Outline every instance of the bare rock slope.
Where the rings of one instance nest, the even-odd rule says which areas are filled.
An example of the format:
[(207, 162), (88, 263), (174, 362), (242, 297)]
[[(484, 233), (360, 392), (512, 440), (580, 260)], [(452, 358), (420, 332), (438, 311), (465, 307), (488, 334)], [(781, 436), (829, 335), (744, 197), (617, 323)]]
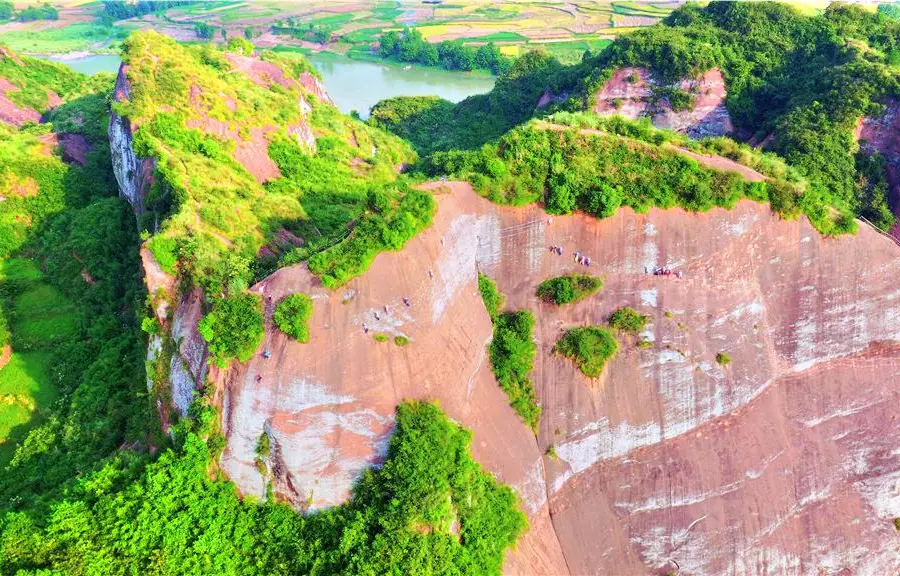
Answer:
[[(309, 345), (293, 342), (269, 325), (259, 354), (246, 364), (215, 375), (223, 392), (223, 423), (228, 442), (221, 465), (245, 494), (264, 495), (265, 481), (254, 464), (259, 436), (268, 433), (273, 448), (267, 463), (276, 492), (301, 507), (324, 508), (344, 501), (361, 471), (383, 459), (395, 404), (406, 398), (432, 398), (473, 433), (473, 454), (484, 466), (517, 490), (533, 525), (505, 564), (508, 573), (555, 574), (820, 574), (891, 574), (900, 570), (900, 544), (892, 520), (900, 514), (900, 422), (894, 413), (900, 381), (900, 249), (864, 226), (856, 237), (821, 238), (805, 219), (782, 222), (765, 206), (742, 200), (733, 211), (716, 209), (704, 214), (654, 210), (640, 216), (626, 209), (603, 221), (580, 215), (550, 218), (538, 208), (497, 207), (476, 196), (467, 184), (432, 185), (440, 203), (434, 225), (399, 252), (379, 255), (369, 272), (334, 294), (321, 287), (302, 265), (283, 269), (255, 287), (271, 305), (293, 290), (311, 293), (315, 304)], [(537, 438), (518, 418), (493, 379), (485, 350), (492, 328), (477, 291), (477, 270), (496, 279), (509, 308), (532, 308), (537, 319), (534, 382), (544, 411)], [(591, 381), (551, 350), (565, 327), (605, 323), (611, 311), (627, 304), (651, 316), (640, 348), (635, 337), (620, 337), (620, 350), (599, 379)], [(587, 300), (561, 309), (540, 303), (533, 294), (539, 281), (575, 270), (603, 277), (604, 290)], [(375, 333), (410, 338), (407, 347), (374, 340)], [(658, 265), (682, 270), (682, 279), (647, 273)], [(589, 271), (571, 259), (574, 249), (592, 257)], [(715, 360), (721, 351), (732, 359), (725, 367)], [(563, 246), (564, 257), (550, 253), (549, 245)]]
[(718, 68), (714, 68), (694, 79), (685, 79), (667, 88), (674, 88), (690, 94), (693, 99), (693, 106), (688, 110), (674, 111), (667, 98), (656, 98), (653, 92), (665, 87), (644, 68), (626, 67), (615, 71), (612, 76), (596, 94), (593, 111), (602, 115), (620, 115), (630, 119), (649, 117), (655, 127), (683, 132), (694, 138), (726, 135), (734, 129), (724, 101), (727, 93), (723, 76)]

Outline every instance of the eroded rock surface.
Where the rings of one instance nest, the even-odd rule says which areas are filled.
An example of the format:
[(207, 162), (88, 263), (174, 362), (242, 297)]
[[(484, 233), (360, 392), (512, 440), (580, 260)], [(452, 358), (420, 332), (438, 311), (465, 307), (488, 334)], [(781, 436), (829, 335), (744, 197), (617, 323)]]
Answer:
[[(538, 208), (497, 207), (476, 196), (466, 184), (434, 185), (440, 203), (434, 225), (399, 252), (379, 255), (369, 272), (335, 293), (324, 290), (302, 265), (283, 269), (255, 287), (272, 305), (289, 292), (307, 291), (315, 301), (310, 344), (295, 343), (269, 326), (259, 355), (219, 376), (224, 392), (224, 427), (228, 441), (221, 466), (246, 494), (264, 495), (265, 481), (254, 465), (256, 441), (266, 431), (280, 455), (272, 485), (298, 506), (325, 507), (343, 502), (363, 468), (381, 462), (392, 425), (393, 406), (404, 398), (434, 398), (455, 419), (473, 430), (473, 454), (486, 468), (518, 490), (533, 527), (507, 559), (507, 572), (541, 574), (663, 574), (680, 568), (682, 574), (891, 574), (900, 569), (900, 544), (891, 520), (900, 514), (900, 421), (893, 416), (900, 380), (900, 250), (887, 239), (864, 227), (857, 236), (832, 239), (820, 237), (805, 219), (782, 222), (765, 206), (742, 200), (733, 211), (716, 209), (704, 214), (654, 210), (640, 216), (626, 209), (603, 221), (580, 215), (550, 218)], [(537, 440), (515, 415), (493, 379), (484, 349), (492, 330), (475, 285), (477, 269), (496, 279), (509, 308), (530, 308), (535, 312), (538, 350), (533, 376), (543, 412)], [(620, 350), (597, 381), (584, 378), (569, 361), (550, 352), (565, 327), (605, 323), (612, 311), (627, 304), (651, 317), (641, 338), (653, 344), (638, 348), (636, 337), (620, 337)], [(538, 282), (567, 272), (587, 272), (602, 276), (606, 285), (597, 296), (562, 309), (542, 304), (533, 295)], [(409, 346), (375, 342), (373, 333), (408, 336)], [(681, 279), (647, 273), (658, 265), (684, 271)], [(572, 260), (574, 249), (592, 257), (590, 270)], [(727, 367), (716, 362), (719, 351), (732, 357)], [(563, 246), (564, 256), (550, 254), (549, 245)], [(552, 444), (558, 457), (544, 455)]]
[(678, 89), (693, 95), (694, 103), (690, 110), (674, 111), (666, 98), (656, 99), (653, 90), (663, 87), (645, 68), (626, 67), (616, 70), (612, 76), (596, 94), (593, 110), (602, 115), (612, 115), (617, 114), (630, 119), (649, 117), (654, 126), (684, 133), (693, 138), (724, 135), (732, 132), (733, 126), (724, 101), (727, 93), (723, 76), (718, 68), (713, 68), (695, 79), (684, 79), (669, 87)]
[[(108, 130), (111, 152), (112, 167), (119, 187), (120, 195), (125, 197), (135, 211), (137, 219), (143, 214), (145, 197), (153, 183), (153, 173), (156, 165), (152, 158), (139, 158), (134, 151), (133, 142), (133, 133), (136, 128), (127, 117), (119, 116), (114, 109), (111, 113)], [(127, 78), (128, 66), (123, 63), (119, 69), (114, 91), (114, 100), (119, 101), (129, 99), (129, 84)]]

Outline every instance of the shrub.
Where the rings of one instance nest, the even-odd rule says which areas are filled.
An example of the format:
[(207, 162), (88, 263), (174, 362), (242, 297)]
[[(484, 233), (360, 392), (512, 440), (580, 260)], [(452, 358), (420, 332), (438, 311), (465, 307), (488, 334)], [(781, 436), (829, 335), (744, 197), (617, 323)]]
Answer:
[(546, 302), (562, 305), (578, 301), (598, 291), (602, 286), (602, 281), (598, 278), (589, 275), (573, 274), (547, 280), (538, 285), (537, 296)]
[(723, 352), (719, 352), (716, 356), (716, 361), (719, 365), (723, 366), (727, 366), (731, 362), (731, 358), (727, 353)]
[(200, 322), (198, 328), (201, 335), (208, 344), (210, 354), (220, 367), (225, 367), (230, 359), (237, 358), (241, 363), (249, 360), (261, 342), (264, 332), (264, 320), (261, 308), (261, 299), (258, 295), (246, 292), (216, 300), (211, 310)]
[(408, 345), (410, 341), (407, 337), (400, 335), (394, 337), (394, 341), (395, 345), (402, 347), (404, 347)]
[(624, 307), (615, 311), (611, 316), (609, 320), (610, 326), (616, 329), (629, 333), (636, 334), (644, 328), (648, 320), (648, 316), (640, 314), (635, 310), (629, 307)]
[(618, 347), (616, 340), (607, 329), (595, 326), (570, 328), (556, 344), (554, 351), (572, 359), (583, 374), (591, 378), (599, 377), (606, 362), (614, 355)]
[(276, 326), (284, 333), (303, 343), (308, 343), (310, 335), (308, 323), (313, 311), (313, 304), (311, 299), (308, 295), (301, 293), (294, 293), (281, 300), (276, 307), (273, 317)]
[(257, 443), (255, 451), (256, 455), (263, 458), (268, 457), (270, 454), (271, 449), (270, 444), (270, 439), (267, 433), (264, 431), (260, 436)]
[(533, 360), (536, 350), (532, 337), (534, 318), (530, 311), (524, 310), (513, 312), (506, 312), (498, 315), (494, 324), (493, 338), (489, 350), (493, 371), (500, 386), (507, 395), (513, 408), (532, 429), (536, 430), (542, 409), (538, 406), (533, 384), (529, 376), (533, 366)]
[(495, 321), (503, 305), (504, 297), (498, 290), (495, 283), (485, 275), (479, 272), (478, 277), (478, 285), (480, 293), (486, 309), (492, 321)]
[(383, 343), (388, 341), (388, 336), (382, 333), (376, 333), (372, 336), (376, 342)]

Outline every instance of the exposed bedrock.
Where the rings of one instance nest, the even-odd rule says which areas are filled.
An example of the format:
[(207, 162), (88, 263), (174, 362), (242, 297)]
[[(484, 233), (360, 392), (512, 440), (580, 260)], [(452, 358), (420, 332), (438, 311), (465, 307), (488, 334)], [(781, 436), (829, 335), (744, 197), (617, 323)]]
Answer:
[[(111, 159), (114, 173), (119, 187), (120, 195), (126, 198), (134, 210), (138, 219), (143, 212), (145, 197), (153, 183), (154, 160), (150, 158), (138, 158), (133, 147), (133, 135), (136, 128), (127, 117), (120, 116), (113, 110), (111, 111), (108, 134), (111, 150)], [(114, 90), (114, 101), (121, 101), (129, 98), (129, 84), (127, 78), (127, 65), (123, 63), (119, 69)]]
[[(408, 398), (435, 398), (452, 417), (473, 430), (473, 454), (488, 470), (517, 489), (533, 525), (507, 560), (508, 573), (664, 574), (680, 566), (681, 574), (741, 574), (896, 573), (900, 565), (900, 544), (891, 520), (900, 514), (900, 424), (894, 415), (900, 373), (900, 249), (865, 226), (854, 237), (821, 238), (805, 219), (782, 222), (765, 206), (742, 200), (732, 211), (716, 209), (704, 214), (654, 209), (641, 216), (626, 209), (603, 221), (580, 215), (550, 218), (537, 208), (500, 208), (476, 196), (465, 183), (435, 184), (439, 206), (434, 225), (397, 253), (379, 254), (369, 272), (333, 294), (320, 286), (302, 265), (283, 269), (256, 286), (270, 309), (284, 295), (297, 290), (311, 294), (315, 304), (309, 345), (296, 343), (269, 326), (258, 356), (217, 376), (224, 391), (223, 425), (228, 439), (221, 465), (244, 493), (264, 496), (266, 480), (255, 466), (255, 447), (262, 432), (269, 434), (278, 460), (266, 462), (274, 489), (300, 507), (322, 508), (343, 502), (362, 470), (383, 460), (396, 403)], [(533, 377), (544, 410), (537, 440), (511, 409), (494, 380), (484, 351), (492, 329), (476, 289), (477, 269), (496, 279), (509, 308), (530, 308), (535, 312), (538, 350)], [(635, 337), (620, 337), (620, 350), (599, 379), (590, 381), (551, 349), (565, 327), (605, 322), (612, 311), (627, 304), (652, 318), (641, 337), (653, 345), (639, 348)], [(533, 295), (538, 282), (571, 271), (601, 275), (606, 285), (596, 297), (561, 309), (540, 303)], [(374, 340), (374, 333), (408, 336), (408, 347)], [(683, 278), (652, 275), (657, 265), (683, 271)], [(573, 262), (574, 249), (591, 257), (590, 269)], [(715, 362), (719, 351), (732, 357), (726, 367)], [(549, 245), (563, 246), (564, 257), (550, 253)], [(557, 458), (544, 455), (552, 444)]]
[[(718, 68), (713, 68), (696, 78), (688, 78), (669, 86), (662, 85), (645, 68), (625, 67), (615, 71), (612, 76), (596, 94), (593, 111), (603, 115), (620, 115), (630, 119), (649, 117), (655, 127), (683, 132), (693, 138), (724, 135), (733, 131), (733, 125), (724, 102), (727, 92), (723, 76)], [(690, 94), (694, 101), (690, 109), (674, 111), (666, 97), (655, 99), (654, 92), (661, 88), (674, 88)]]

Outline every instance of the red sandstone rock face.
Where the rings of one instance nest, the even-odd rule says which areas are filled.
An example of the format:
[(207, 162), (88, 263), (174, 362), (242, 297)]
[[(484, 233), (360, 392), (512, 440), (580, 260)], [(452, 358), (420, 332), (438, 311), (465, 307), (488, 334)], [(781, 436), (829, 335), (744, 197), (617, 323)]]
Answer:
[(39, 122), (41, 117), (40, 113), (32, 109), (20, 107), (10, 101), (6, 94), (10, 91), (17, 91), (19, 88), (4, 78), (0, 78), (0, 121), (17, 126), (20, 126), (26, 122)]
[(734, 129), (724, 103), (726, 89), (723, 76), (718, 68), (713, 68), (696, 79), (685, 79), (674, 86), (695, 96), (692, 110), (674, 112), (665, 98), (653, 105), (653, 88), (659, 85), (646, 69), (629, 67), (616, 70), (611, 78), (596, 95), (593, 110), (602, 115), (618, 114), (631, 119), (649, 116), (656, 127), (685, 133), (693, 138), (726, 135)]
[[(518, 491), (533, 526), (506, 561), (507, 572), (539, 574), (663, 574), (680, 568), (682, 574), (894, 574), (900, 569), (900, 544), (891, 520), (900, 514), (900, 421), (894, 415), (900, 383), (900, 250), (887, 239), (864, 227), (856, 237), (821, 238), (805, 219), (781, 222), (766, 206), (742, 200), (733, 211), (716, 209), (704, 214), (655, 210), (641, 216), (625, 210), (602, 222), (582, 215), (550, 218), (536, 207), (517, 209), (494, 206), (474, 195), (468, 185), (452, 183), (443, 188), (434, 225), (400, 252), (379, 255), (369, 272), (335, 293), (324, 290), (302, 265), (281, 270), (254, 288), (274, 302), (292, 290), (310, 292), (315, 302), (310, 344), (295, 343), (269, 326), (262, 348), (271, 352), (219, 376), (224, 395), (223, 425), (229, 441), (221, 465), (244, 493), (264, 494), (264, 482), (253, 465), (255, 443), (264, 431), (277, 449), (275, 488), (298, 504), (310, 497), (314, 509), (342, 502), (361, 470), (382, 460), (395, 404), (406, 398), (436, 398), (452, 418), (473, 429), (473, 454), (487, 468)], [(534, 310), (538, 350), (533, 376), (543, 412), (537, 440), (512, 411), (492, 376), (484, 350), (492, 329), (475, 286), (477, 269), (496, 279), (509, 307)], [(550, 352), (564, 328), (606, 322), (611, 311), (627, 304), (651, 316), (642, 337), (653, 345), (639, 349), (635, 337), (620, 337), (620, 350), (597, 381), (584, 378), (569, 361)], [(599, 274), (606, 284), (598, 296), (561, 309), (541, 303), (533, 294), (539, 281), (572, 271)], [(374, 341), (375, 332), (410, 337), (409, 347)], [(683, 279), (647, 274), (656, 265), (682, 270)], [(590, 271), (572, 260), (574, 249), (592, 257)], [(722, 351), (733, 361), (722, 367), (714, 359)], [(565, 256), (551, 255), (549, 245), (563, 246)], [(552, 444), (558, 458), (544, 455)]]

